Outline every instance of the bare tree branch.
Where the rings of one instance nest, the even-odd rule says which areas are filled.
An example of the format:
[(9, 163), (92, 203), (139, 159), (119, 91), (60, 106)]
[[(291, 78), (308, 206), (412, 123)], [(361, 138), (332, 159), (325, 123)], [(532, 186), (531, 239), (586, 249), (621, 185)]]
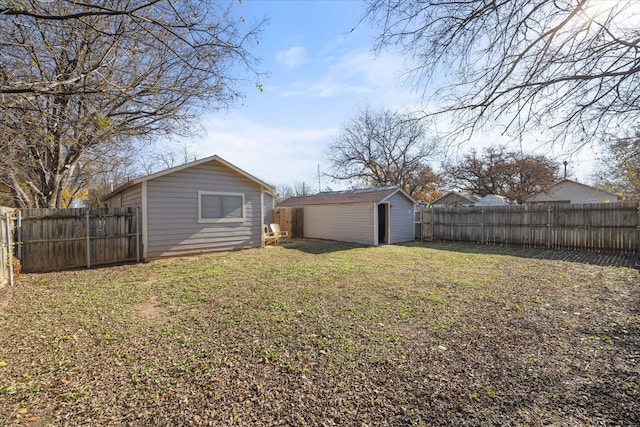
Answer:
[(349, 181), (355, 185), (369, 185), (376, 186), (397, 185), (405, 189), (412, 196), (429, 193), (435, 190), (435, 185), (438, 181), (438, 177), (431, 169), (428, 164), (438, 152), (439, 146), (437, 140), (428, 140), (424, 123), (408, 115), (393, 112), (389, 110), (372, 111), (368, 106), (357, 112), (353, 118), (342, 127), (328, 153), (331, 169), (327, 176), (335, 180)]
[(240, 64), (257, 80), (256, 61), (247, 49), (256, 39), (260, 25), (250, 26), (234, 16), (231, 9), (221, 8), (205, 0), (101, 0), (89, 3), (70, 1), (43, 2), (36, 0), (27, 0), (12, 8), (3, 3), (6, 12), (0, 14), (0, 47), (3, 53), (0, 59), (0, 184), (13, 189), (15, 204), (24, 207), (60, 207), (63, 191), (74, 187), (81, 178), (76, 171), (99, 153), (121, 152), (133, 143), (169, 134), (187, 134), (201, 111), (228, 107), (241, 95), (236, 88), (233, 68)]
[(417, 2), (408, 2), (397, 0), (369, 0), (365, 19), (379, 27), (376, 49), (398, 46), (412, 64), (407, 74), (424, 97), (427, 115), (451, 115), (456, 123), (454, 136), (488, 127), (517, 135), (534, 130), (549, 134), (559, 143), (565, 142), (575, 148), (613, 134), (619, 136), (622, 128), (631, 134), (640, 118), (640, 12), (637, 2), (626, 0), (606, 2), (590, 0), (428, 0)]
[(558, 163), (544, 156), (538, 155), (531, 155), (510, 151), (505, 146), (494, 146), (486, 148), (480, 155), (474, 149), (457, 162), (450, 162), (444, 165), (444, 178), (450, 187), (473, 193), (482, 196), (491, 194), (504, 196), (519, 203), (523, 203), (527, 196), (540, 191), (546, 190), (557, 181), (559, 168)]

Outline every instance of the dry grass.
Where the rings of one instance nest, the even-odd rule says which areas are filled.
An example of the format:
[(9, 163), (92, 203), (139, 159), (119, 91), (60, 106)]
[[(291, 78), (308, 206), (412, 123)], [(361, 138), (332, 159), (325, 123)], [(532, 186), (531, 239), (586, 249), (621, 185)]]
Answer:
[(368, 248), (339, 244), (299, 241), (290, 246), (162, 260), (146, 264), (23, 276), (6, 298), (11, 298), (0, 319), (0, 424), (57, 425), (636, 425), (640, 423), (640, 334), (639, 273), (631, 268), (597, 266), (586, 263), (526, 258), (526, 252), (455, 245), (411, 245)]

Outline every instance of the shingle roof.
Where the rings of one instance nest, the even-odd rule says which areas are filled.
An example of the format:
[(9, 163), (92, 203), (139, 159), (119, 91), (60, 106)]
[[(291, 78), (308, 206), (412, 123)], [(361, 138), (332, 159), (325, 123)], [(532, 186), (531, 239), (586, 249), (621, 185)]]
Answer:
[(278, 204), (278, 207), (298, 207), (306, 205), (337, 204), (360, 203), (379, 203), (397, 192), (404, 194), (408, 199), (413, 200), (409, 195), (397, 186), (389, 186), (385, 187), (379, 187), (319, 193), (315, 195), (289, 198)]
[(226, 166), (261, 186), (265, 188), (268, 193), (275, 194), (275, 190), (274, 187), (257, 178), (216, 155), (215, 155), (197, 160), (175, 167), (167, 169), (145, 176), (133, 179), (125, 183), (101, 198), (103, 201), (108, 199), (114, 195), (133, 185), (185, 169), (212, 161), (218, 162)]
[(460, 198), (464, 199), (471, 203), (473, 203), (481, 199), (481, 196), (476, 195), (476, 194), (451, 191), (436, 199), (431, 202), (431, 204), (437, 204), (442, 200), (448, 197), (452, 196), (456, 196)]

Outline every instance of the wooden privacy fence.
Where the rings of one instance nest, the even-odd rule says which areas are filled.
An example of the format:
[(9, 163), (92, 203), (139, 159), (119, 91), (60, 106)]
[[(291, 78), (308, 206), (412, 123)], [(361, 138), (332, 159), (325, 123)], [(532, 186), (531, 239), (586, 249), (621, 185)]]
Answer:
[(74, 209), (26, 209), (20, 210), (16, 226), (16, 255), (20, 259), (22, 270), (26, 272), (41, 272), (64, 268), (87, 267), (129, 261), (140, 261), (141, 255), (140, 217), (137, 208), (101, 208), (97, 209), (78, 208)]
[(417, 212), (416, 221), (420, 232), (418, 236), (423, 240), (461, 241), (485, 244), (589, 250), (640, 254), (640, 211), (638, 202), (621, 202), (602, 204), (523, 205), (488, 207), (445, 207), (423, 208)]
[(273, 210), (272, 213), (272, 219), (274, 223), (278, 223), (282, 231), (289, 231), (291, 236), (300, 238), (304, 237), (304, 221), (303, 208), (293, 208), (281, 207)]

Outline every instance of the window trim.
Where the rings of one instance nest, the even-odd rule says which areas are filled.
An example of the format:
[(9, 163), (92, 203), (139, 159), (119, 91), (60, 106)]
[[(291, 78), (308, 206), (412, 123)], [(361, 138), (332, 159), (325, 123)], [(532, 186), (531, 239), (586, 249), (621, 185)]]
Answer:
[[(245, 193), (221, 192), (202, 191), (198, 191), (198, 223), (229, 223), (233, 222), (237, 223), (246, 221), (245, 212)], [(241, 210), (242, 208), (242, 213), (240, 218), (202, 218), (202, 196), (211, 196), (232, 196), (241, 197), (242, 201)]]

